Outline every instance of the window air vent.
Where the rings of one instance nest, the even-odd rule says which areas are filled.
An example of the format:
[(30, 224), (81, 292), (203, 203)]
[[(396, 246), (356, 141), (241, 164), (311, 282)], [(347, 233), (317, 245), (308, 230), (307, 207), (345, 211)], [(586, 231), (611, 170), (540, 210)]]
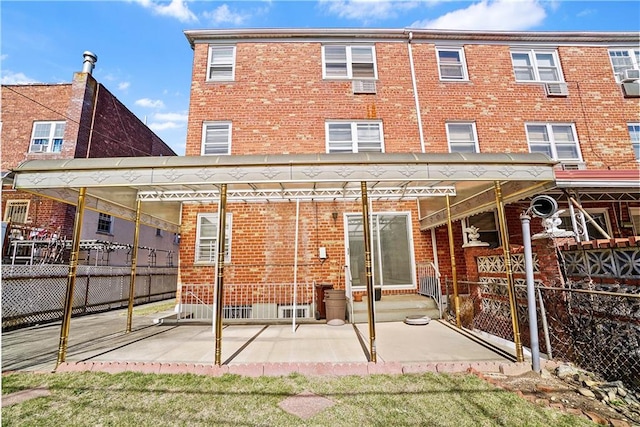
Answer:
[(371, 80), (353, 80), (352, 85), (353, 94), (376, 94), (376, 82)]
[(586, 168), (585, 164), (580, 162), (577, 162), (573, 163), (561, 163), (560, 166), (561, 169), (566, 171), (573, 170), (585, 170)]
[(568, 94), (568, 88), (566, 83), (560, 82), (558, 83), (546, 83), (545, 86), (546, 95), (549, 97), (566, 97)]
[(37, 153), (44, 152), (46, 148), (47, 147), (41, 144), (32, 144), (30, 148), (30, 153)]
[(628, 69), (624, 71), (622, 81), (624, 83), (633, 82), (637, 80), (640, 80), (640, 69)]
[[(289, 305), (285, 306), (278, 306), (278, 318), (292, 318), (294, 313), (293, 305)], [(305, 318), (310, 317), (309, 312), (310, 314), (310, 307), (307, 303), (307, 305), (297, 305), (295, 310), (297, 318)]]
[(626, 82), (621, 84), (626, 98), (636, 98), (640, 97), (640, 83), (638, 82)]

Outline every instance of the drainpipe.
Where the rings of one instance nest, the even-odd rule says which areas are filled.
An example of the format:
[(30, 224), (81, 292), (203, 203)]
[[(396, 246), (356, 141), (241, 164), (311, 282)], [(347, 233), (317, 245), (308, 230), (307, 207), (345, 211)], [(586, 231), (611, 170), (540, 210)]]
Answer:
[(410, 65), (411, 74), (413, 89), (415, 103), (416, 113), (416, 117), (418, 125), (419, 135), (421, 147), (421, 152), (425, 154), (425, 148), (424, 135), (421, 117), (421, 112), (418, 94), (414, 63), (412, 51), (412, 47), (411, 43), (413, 34), (409, 31), (408, 38), (408, 50)]
[(530, 339), (530, 344), (532, 360), (532, 370), (537, 373), (541, 372), (540, 363), (539, 342), (536, 306), (536, 298), (534, 284), (534, 274), (530, 226), (531, 217), (525, 212), (520, 215), (523, 239), (526, 283), (528, 311)]

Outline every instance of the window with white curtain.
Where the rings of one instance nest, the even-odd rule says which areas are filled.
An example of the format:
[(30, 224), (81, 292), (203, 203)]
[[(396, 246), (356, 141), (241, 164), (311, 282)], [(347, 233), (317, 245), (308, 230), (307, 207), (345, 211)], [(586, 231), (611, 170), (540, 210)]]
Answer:
[(454, 153), (454, 152), (465, 153), (479, 153), (478, 141), (475, 123), (470, 122), (468, 123), (447, 123), (446, 128), (449, 147), (449, 152)]
[(384, 152), (383, 131), (381, 122), (358, 121), (359, 122), (326, 122), (327, 153), (364, 152)]
[[(196, 250), (195, 262), (202, 263), (208, 263), (213, 264), (216, 260), (218, 229), (218, 213), (202, 213), (198, 214), (197, 225)], [(231, 231), (232, 213), (226, 214), (225, 235), (225, 263), (231, 262)]]
[(234, 74), (235, 70), (235, 60), (236, 46), (210, 46), (209, 51), (208, 66), (207, 81), (233, 81), (235, 76)]
[(562, 82), (563, 78), (556, 50), (544, 50), (532, 49), (530, 50), (513, 50), (511, 53), (513, 68), (516, 80), (520, 82)]
[(323, 71), (323, 78), (328, 79), (377, 79), (375, 55), (375, 50), (374, 46), (366, 45), (322, 45)]
[(575, 161), (582, 162), (582, 159), (574, 125), (565, 123), (527, 123), (525, 126), (530, 152), (539, 152), (545, 154), (554, 160), (565, 161)]
[(203, 126), (201, 152), (202, 155), (226, 155), (230, 154), (232, 124), (229, 122), (205, 122)]
[(441, 80), (452, 80), (457, 81), (468, 80), (468, 79), (463, 48), (436, 48), (439, 74)]

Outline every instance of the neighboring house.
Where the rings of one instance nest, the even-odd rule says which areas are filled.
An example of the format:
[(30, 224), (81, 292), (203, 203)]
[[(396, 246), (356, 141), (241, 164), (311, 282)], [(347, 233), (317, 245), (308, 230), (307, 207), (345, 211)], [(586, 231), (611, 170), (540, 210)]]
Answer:
[[(194, 51), (186, 156), (285, 156), (358, 153), (425, 154), (452, 153), (543, 153), (557, 163), (556, 186), (539, 188), (558, 200), (565, 229), (578, 231), (581, 241), (603, 238), (624, 238), (640, 234), (640, 204), (638, 192), (639, 131), (638, 67), (640, 62), (637, 33), (470, 32), (422, 30), (314, 29), (196, 30), (184, 32)], [(327, 283), (355, 294), (365, 290), (362, 201), (310, 195), (297, 206), (291, 201), (252, 200), (248, 192), (246, 201), (235, 199), (226, 206), (226, 241), (224, 281), (226, 317), (252, 317), (251, 297), (227, 298), (240, 292), (259, 294), (294, 280), (294, 241), (299, 242), (296, 265), (298, 282)], [(416, 263), (434, 261), (443, 277), (451, 277), (452, 270), (443, 198), (386, 199), (382, 196), (370, 201), (373, 282), (386, 295), (417, 292)], [(179, 287), (203, 302), (212, 303), (215, 272), (218, 198), (182, 203)], [(467, 208), (465, 218), (454, 218), (453, 237), (459, 278), (469, 274), (464, 245), (470, 243), (465, 229), (473, 225), (479, 229), (479, 240), (489, 244), (488, 250), (502, 245), (495, 206), (480, 203)], [(530, 194), (518, 199), (515, 191), (507, 202), (506, 213), (510, 244), (522, 245), (519, 215), (530, 206)], [(600, 227), (567, 217), (573, 211), (591, 215)], [(539, 219), (532, 220), (533, 233), (543, 230)], [(344, 180), (348, 181), (350, 171), (344, 167)]]
[[(15, 252), (15, 246), (8, 245), (3, 248), (4, 261), (20, 263), (63, 262), (52, 250), (42, 251), (38, 243), (32, 246), (27, 242), (47, 242), (72, 238), (75, 207), (59, 202), (12, 189), (10, 171), (26, 160), (153, 156), (176, 156), (175, 152), (129, 110), (103, 85), (95, 80), (91, 73), (96, 56), (85, 51), (85, 66), (82, 72), (75, 73), (71, 83), (2, 85), (2, 222), (11, 222), (6, 236), (22, 247)], [(103, 265), (130, 265), (130, 249), (135, 227), (132, 222), (88, 209), (85, 213), (81, 236), (82, 242), (81, 263)], [(139, 246), (146, 247), (138, 255), (138, 265), (177, 265), (177, 239), (174, 233), (141, 226)]]

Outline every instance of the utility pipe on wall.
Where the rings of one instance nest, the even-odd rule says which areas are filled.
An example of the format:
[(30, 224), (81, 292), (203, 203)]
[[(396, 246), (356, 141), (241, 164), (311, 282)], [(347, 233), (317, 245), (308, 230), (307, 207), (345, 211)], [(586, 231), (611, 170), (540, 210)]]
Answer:
[(425, 148), (424, 135), (421, 117), (421, 112), (418, 94), (414, 62), (413, 58), (411, 40), (412, 42), (413, 33), (409, 31), (408, 38), (408, 51), (410, 64), (410, 68), (413, 88), (414, 97), (416, 112), (416, 118), (418, 126), (419, 135), (421, 147), (421, 152), (425, 154)]
[(536, 298), (534, 284), (534, 274), (532, 248), (530, 230), (530, 223), (531, 217), (524, 212), (520, 217), (522, 228), (524, 252), (525, 270), (528, 309), (530, 340), (530, 344), (532, 360), (532, 370), (540, 374), (540, 361), (539, 344), (538, 327), (536, 307)]

